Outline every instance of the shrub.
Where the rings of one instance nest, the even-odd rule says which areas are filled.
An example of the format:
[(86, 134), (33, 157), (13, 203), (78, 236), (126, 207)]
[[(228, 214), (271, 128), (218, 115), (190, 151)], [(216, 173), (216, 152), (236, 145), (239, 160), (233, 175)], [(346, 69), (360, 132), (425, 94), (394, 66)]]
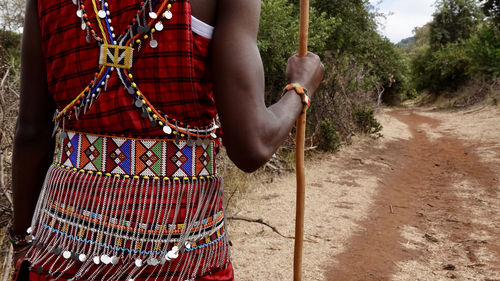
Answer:
[(476, 77), (489, 79), (498, 77), (500, 74), (500, 31), (496, 30), (492, 24), (485, 24), (466, 42), (467, 50), (467, 54), (471, 60), (470, 74)]
[(356, 106), (354, 112), (356, 118), (356, 122), (360, 131), (361, 131), (368, 134), (374, 134), (378, 133), (382, 130), (382, 126), (376, 119), (374, 115), (374, 111), (371, 107), (367, 106)]
[(459, 42), (455, 43), (450, 43), (444, 46), (440, 49), (436, 51), (432, 51), (429, 47), (425, 47), (419, 50), (413, 57), (411, 62), (415, 85), (418, 91), (428, 89), (437, 93), (447, 90), (455, 90), (465, 82), (470, 79), (469, 70), (471, 66), (471, 61), (467, 54), (466, 46), (464, 42)]
[(318, 149), (325, 151), (337, 151), (340, 146), (340, 141), (341, 143), (340, 137), (335, 127), (331, 121), (327, 119), (320, 121), (319, 126), (319, 134)]

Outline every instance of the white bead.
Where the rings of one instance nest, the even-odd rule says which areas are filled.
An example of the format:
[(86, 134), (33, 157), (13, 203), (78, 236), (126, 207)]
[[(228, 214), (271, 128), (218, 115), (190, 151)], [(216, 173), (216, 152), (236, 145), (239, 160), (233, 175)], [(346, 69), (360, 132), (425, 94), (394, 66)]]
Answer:
[(115, 256), (112, 256), (111, 258), (111, 262), (114, 266), (115, 265), (119, 262), (119, 258)]
[(163, 129), (164, 133), (170, 135), (172, 132), (172, 128), (171, 128), (167, 125), (163, 127)]
[(176, 259), (178, 256), (179, 255), (177, 251), (174, 251), (172, 250), (168, 252), (167, 255), (167, 259), (169, 260)]
[(106, 12), (103, 10), (101, 10), (98, 12), (98, 16), (101, 18), (105, 18), (106, 16)]
[(135, 264), (137, 267), (141, 267), (143, 264), (142, 260), (141, 259), (137, 259), (135, 260)]
[(78, 258), (80, 262), (85, 262), (87, 260), (87, 256), (84, 254), (80, 254)]
[(174, 16), (173, 15), (171, 11), (169, 10), (168, 10), (164, 13), (164, 17), (169, 20), (170, 19)]
[(111, 258), (107, 255), (102, 255), (100, 258), (101, 262), (105, 264), (109, 264), (111, 262)]
[(32, 227), (29, 227), (26, 232), (29, 234), (31, 234), (33, 231)]
[(158, 31), (162, 31), (164, 27), (161, 21), (157, 22), (155, 25), (155, 29)]
[(191, 243), (186, 241), (185, 243), (185, 247), (186, 249), (190, 249), (191, 247)]
[(71, 252), (69, 251), (65, 251), (63, 252), (63, 256), (65, 259), (69, 259), (71, 256)]

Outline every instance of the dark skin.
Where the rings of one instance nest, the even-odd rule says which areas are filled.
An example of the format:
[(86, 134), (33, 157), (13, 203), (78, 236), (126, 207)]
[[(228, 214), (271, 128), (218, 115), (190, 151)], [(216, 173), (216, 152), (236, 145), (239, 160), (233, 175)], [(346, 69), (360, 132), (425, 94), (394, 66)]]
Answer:
[[(260, 14), (260, 0), (191, 0), (192, 12), (195, 17), (215, 27), (213, 40), (212, 55), (216, 104), (224, 131), (224, 143), (230, 159), (241, 169), (247, 172), (252, 172), (267, 162), (290, 132), (303, 107), (300, 97), (292, 91), (288, 93), (277, 103), (267, 108), (264, 102), (265, 83), (263, 66), (256, 43)], [(53, 125), (52, 120), (55, 106), (47, 87), (45, 68), (41, 46), (36, 0), (27, 0), (26, 17), (23, 37), (22, 52), (21, 93), (20, 110), (15, 137), (13, 161), (14, 220), (13, 233), (23, 234), (29, 226), (44, 178), (52, 159), (54, 150)], [(309, 90), (310, 97), (317, 88), (322, 78), (323, 67), (318, 56), (310, 53), (304, 59), (294, 56), (289, 59), (286, 73), (288, 82), (298, 82)]]

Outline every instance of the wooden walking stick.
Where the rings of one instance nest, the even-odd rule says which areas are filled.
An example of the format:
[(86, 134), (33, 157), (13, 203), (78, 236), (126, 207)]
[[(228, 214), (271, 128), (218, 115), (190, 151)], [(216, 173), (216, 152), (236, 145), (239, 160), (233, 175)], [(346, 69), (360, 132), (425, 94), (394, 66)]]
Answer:
[[(297, 121), (296, 130), (296, 179), (297, 183), (296, 206), (295, 242), (294, 253), (294, 281), (302, 281), (302, 253), (303, 249), (304, 227), (305, 192), (305, 178), (304, 155), (306, 116), (306, 111), (304, 110), (300, 115)], [(299, 40), (299, 57), (303, 57), (307, 56), (308, 35), (309, 19), (309, 0), (300, 0), (300, 17)]]

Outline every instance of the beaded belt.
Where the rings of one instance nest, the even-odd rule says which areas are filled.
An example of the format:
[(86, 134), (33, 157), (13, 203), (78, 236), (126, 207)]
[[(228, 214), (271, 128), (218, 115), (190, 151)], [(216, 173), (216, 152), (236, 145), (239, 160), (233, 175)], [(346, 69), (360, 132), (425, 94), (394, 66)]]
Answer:
[(215, 160), (217, 141), (200, 141), (137, 139), (96, 135), (67, 131), (62, 131), (60, 137), (56, 163), (48, 171), (31, 226), (34, 243), (28, 257), (37, 272), (48, 276), (59, 277), (67, 273), (74, 274), (75, 279), (94, 280), (134, 279), (144, 274), (156, 276), (178, 276), (194, 277), (203, 275), (225, 265), (229, 260), (229, 241), (225, 232), (222, 179), (216, 175)]
[(217, 140), (206, 140), (202, 141), (139, 139), (88, 134), (70, 131), (63, 131), (60, 138), (56, 164), (61, 167), (91, 174), (125, 177), (156, 178), (167, 179), (171, 177), (176, 178), (210, 177), (216, 174), (215, 158), (217, 145)]

